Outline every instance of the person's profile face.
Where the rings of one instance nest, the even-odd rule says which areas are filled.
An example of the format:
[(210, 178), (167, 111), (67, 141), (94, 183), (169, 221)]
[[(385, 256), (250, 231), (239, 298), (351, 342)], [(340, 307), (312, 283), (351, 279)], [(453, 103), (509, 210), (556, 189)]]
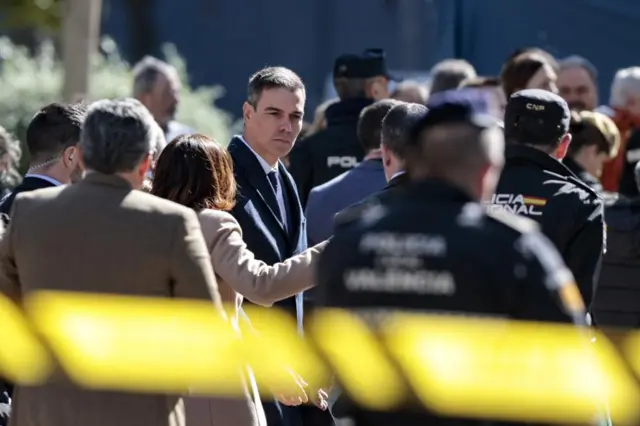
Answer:
[(557, 80), (557, 75), (553, 68), (547, 64), (544, 64), (531, 78), (528, 83), (526, 89), (538, 89), (545, 90), (549, 91), (553, 93), (558, 93)]
[(558, 85), (559, 93), (565, 100), (571, 109), (579, 111), (587, 110), (592, 112), (597, 106), (598, 100), (597, 89), (589, 73), (584, 68), (575, 66), (561, 71), (558, 75)]
[(279, 159), (289, 154), (302, 128), (305, 102), (305, 93), (301, 89), (293, 91), (283, 88), (264, 89), (254, 107), (248, 104), (244, 105), (245, 125), (252, 135), (252, 143), (258, 146), (251, 146), (266, 160), (274, 163)]
[(170, 74), (160, 74), (152, 91), (150, 100), (147, 106), (156, 121), (161, 126), (165, 128), (169, 121), (175, 118), (179, 101), (179, 94), (181, 89), (181, 85), (178, 76), (172, 73)]
[(382, 76), (378, 76), (371, 79), (369, 86), (369, 91), (368, 96), (375, 101), (386, 99), (390, 98), (389, 81), (386, 77)]

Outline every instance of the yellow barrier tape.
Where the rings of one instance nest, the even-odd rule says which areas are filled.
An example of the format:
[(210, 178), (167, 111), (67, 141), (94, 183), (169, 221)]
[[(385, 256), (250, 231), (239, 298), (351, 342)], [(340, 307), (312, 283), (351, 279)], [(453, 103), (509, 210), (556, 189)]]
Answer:
[(15, 305), (7, 298), (0, 296), (0, 325), (2, 340), (0, 347), (0, 374), (8, 379), (26, 384), (38, 384), (44, 382), (50, 374), (53, 366), (49, 355), (44, 347), (34, 335), (26, 319)]
[[(335, 373), (351, 398), (361, 405), (379, 410), (389, 410), (416, 399), (434, 411), (449, 415), (511, 420), (547, 421), (554, 423), (588, 422), (607, 403), (615, 420), (624, 423), (637, 419), (639, 392), (615, 351), (602, 335), (595, 346), (575, 327), (456, 317), (403, 315), (389, 316), (375, 332), (353, 313), (330, 309), (320, 311), (311, 318), (306, 341), (298, 336), (293, 318), (274, 310), (246, 309), (253, 326), (239, 333), (206, 302), (139, 298), (71, 293), (44, 292), (32, 295), (26, 302), (25, 311), (37, 331), (53, 351), (58, 362), (73, 381), (83, 387), (131, 391), (182, 392), (189, 390), (209, 394), (236, 394), (241, 392), (240, 372), (251, 366), (265, 392), (284, 392), (292, 383), (291, 371), (295, 371), (313, 386), (323, 383), (331, 372)], [(0, 319), (9, 333), (0, 350), (3, 373), (22, 385), (44, 380), (53, 362), (34, 336), (21, 312), (0, 296)], [(640, 338), (626, 344), (637, 353)]]

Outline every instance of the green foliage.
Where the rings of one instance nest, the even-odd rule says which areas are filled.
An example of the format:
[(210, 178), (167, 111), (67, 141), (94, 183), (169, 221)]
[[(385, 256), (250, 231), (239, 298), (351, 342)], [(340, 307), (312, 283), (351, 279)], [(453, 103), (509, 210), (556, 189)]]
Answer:
[(5, 0), (3, 7), (3, 18), (2, 23), (4, 27), (11, 28), (36, 28), (42, 30), (57, 31), (60, 27), (62, 18), (63, 0)]
[[(64, 72), (61, 61), (57, 57), (53, 43), (47, 42), (40, 47), (34, 56), (26, 48), (14, 45), (8, 38), (0, 38), (0, 118), (0, 124), (22, 140), (26, 126), (36, 111), (46, 104), (57, 101), (61, 101)], [(173, 46), (167, 45), (165, 49), (166, 59), (179, 70), (183, 79), (183, 89), (177, 120), (223, 143), (230, 139), (231, 116), (215, 107), (214, 103), (223, 93), (222, 87), (205, 87), (194, 89), (190, 87), (186, 74), (186, 64)], [(90, 97), (87, 101), (105, 98), (126, 97), (131, 95), (132, 85), (131, 66), (122, 59), (113, 40), (104, 38), (101, 45), (104, 55), (97, 55), (93, 64)]]

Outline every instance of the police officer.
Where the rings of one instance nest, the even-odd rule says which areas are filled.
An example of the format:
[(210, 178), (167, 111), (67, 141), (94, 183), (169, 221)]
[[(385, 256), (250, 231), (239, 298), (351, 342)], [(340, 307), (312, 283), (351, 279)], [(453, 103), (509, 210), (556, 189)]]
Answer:
[(341, 56), (336, 59), (333, 72), (334, 86), (341, 101), (330, 106), (325, 113), (327, 128), (296, 143), (289, 157), (290, 164), (289, 170), (297, 184), (300, 198), (304, 209), (310, 189), (327, 182), (359, 164), (365, 154), (357, 136), (357, 123), (361, 111), (375, 101), (389, 97), (389, 81), (393, 79), (387, 68), (385, 54), (382, 49), (368, 49), (361, 55), (350, 54)]
[[(359, 222), (338, 231), (323, 253), (318, 268), (318, 301), (322, 306), (361, 310), (444, 311), (454, 313), (496, 315), (513, 319), (584, 323), (585, 310), (573, 278), (555, 249), (533, 221), (504, 212), (488, 213), (481, 203), (482, 199), (492, 194), (503, 164), (504, 141), (502, 132), (487, 111), (485, 94), (467, 90), (457, 92), (445, 92), (435, 95), (429, 111), (413, 130), (406, 169), (412, 181), (406, 188), (367, 210)], [(429, 424), (438, 415), (422, 411), (420, 418), (403, 411), (391, 413), (377, 413), (351, 406), (349, 414), (358, 426), (384, 424)]]
[(569, 131), (570, 112), (565, 100), (550, 92), (536, 89), (519, 91), (510, 97), (505, 111), (506, 163), (495, 193), (491, 200), (491, 210), (507, 210), (535, 220), (540, 223), (544, 233), (556, 246), (575, 277), (585, 302), (589, 307), (595, 290), (596, 276), (604, 249), (604, 233), (603, 204), (599, 195), (561, 163), (571, 142)]

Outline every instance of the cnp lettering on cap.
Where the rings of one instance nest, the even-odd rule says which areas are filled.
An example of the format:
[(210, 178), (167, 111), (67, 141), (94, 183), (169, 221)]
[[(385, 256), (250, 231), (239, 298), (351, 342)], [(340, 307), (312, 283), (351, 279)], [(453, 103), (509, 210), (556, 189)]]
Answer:
[(536, 111), (542, 111), (546, 109), (546, 108), (544, 105), (529, 103), (526, 104), (526, 109)]

